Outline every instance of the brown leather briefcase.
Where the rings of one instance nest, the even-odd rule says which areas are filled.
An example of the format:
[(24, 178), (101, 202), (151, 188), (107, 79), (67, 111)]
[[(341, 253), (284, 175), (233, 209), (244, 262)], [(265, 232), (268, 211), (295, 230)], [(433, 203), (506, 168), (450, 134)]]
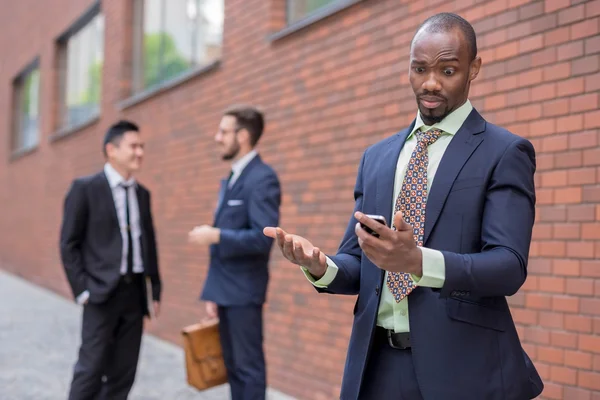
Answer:
[(184, 346), (187, 377), (188, 384), (200, 390), (203, 390), (226, 383), (227, 381), (226, 371), (223, 359), (218, 327), (218, 320), (212, 320), (196, 324), (185, 327), (182, 331)]

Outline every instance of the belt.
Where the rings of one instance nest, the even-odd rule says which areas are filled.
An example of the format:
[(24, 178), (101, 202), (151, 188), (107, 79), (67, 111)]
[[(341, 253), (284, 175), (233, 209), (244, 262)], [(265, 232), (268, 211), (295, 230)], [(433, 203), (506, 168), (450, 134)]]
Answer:
[(132, 274), (129, 274), (121, 275), (121, 282), (125, 283), (126, 284), (130, 284), (141, 279), (143, 275), (143, 273), (136, 273)]
[(401, 350), (410, 349), (411, 345), (410, 334), (407, 332), (396, 333), (390, 330), (377, 326), (376, 329), (376, 335), (380, 336), (380, 338), (386, 340), (390, 347)]

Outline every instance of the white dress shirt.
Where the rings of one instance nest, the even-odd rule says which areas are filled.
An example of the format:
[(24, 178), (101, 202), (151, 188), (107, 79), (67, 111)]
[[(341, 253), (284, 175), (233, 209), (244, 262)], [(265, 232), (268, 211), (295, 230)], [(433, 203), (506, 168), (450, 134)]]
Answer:
[[(127, 271), (127, 257), (129, 249), (128, 247), (125, 200), (125, 190), (128, 190), (131, 233), (133, 246), (133, 273), (143, 273), (144, 270), (141, 253), (141, 245), (140, 241), (141, 235), (140, 212), (136, 192), (136, 183), (134, 177), (126, 181), (108, 162), (104, 167), (104, 171), (111, 189), (114, 203), (119, 223), (123, 246), (120, 269), (121, 274), (125, 275)], [(77, 303), (82, 304), (89, 298), (89, 292), (86, 290), (77, 297)]]
[(232, 164), (232, 168), (233, 174), (228, 184), (228, 188), (231, 188), (235, 183), (245, 168), (257, 155), (256, 150), (253, 150), (248, 153)]

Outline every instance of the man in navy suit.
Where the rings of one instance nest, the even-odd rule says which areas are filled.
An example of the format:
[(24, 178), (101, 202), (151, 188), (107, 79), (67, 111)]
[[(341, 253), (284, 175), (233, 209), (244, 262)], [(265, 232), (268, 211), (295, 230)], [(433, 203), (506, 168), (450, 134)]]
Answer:
[[(477, 51), (475, 32), (469, 23), (455, 14), (443, 13), (429, 18), (418, 29), (411, 44), (409, 77), (418, 105), (418, 115), (408, 128), (368, 148), (361, 160), (354, 192), (355, 209), (337, 254), (329, 258), (305, 238), (287, 233), (280, 228), (266, 228), (265, 234), (276, 239), (285, 258), (301, 266), (308, 279), (323, 293), (358, 295), (341, 392), (341, 399), (514, 400), (532, 399), (541, 393), (543, 384), (533, 364), (522, 348), (505, 297), (517, 292), (526, 279), (528, 254), (534, 220), (535, 194), (534, 186), (535, 152), (530, 142), (488, 122), (474, 109), (468, 99), (470, 84), (478, 74), (481, 64)], [(385, 216), (387, 225), (377, 222), (366, 214)]]
[(201, 298), (207, 302), (207, 314), (212, 317), (218, 316), (223, 353), (233, 400), (245, 400), (266, 399), (266, 371), (263, 348), (263, 310), (269, 277), (268, 265), (273, 239), (264, 236), (262, 232), (265, 227), (278, 225), (279, 219), (279, 209), (281, 200), (280, 183), (274, 170), (262, 161), (254, 148), (262, 135), (264, 124), (263, 114), (253, 107), (235, 106), (224, 112), (215, 140), (220, 147), (223, 160), (232, 161), (230, 177), (222, 182), (215, 219), (214, 226), (203, 225), (190, 231), (190, 240), (203, 245), (210, 245), (210, 266)]

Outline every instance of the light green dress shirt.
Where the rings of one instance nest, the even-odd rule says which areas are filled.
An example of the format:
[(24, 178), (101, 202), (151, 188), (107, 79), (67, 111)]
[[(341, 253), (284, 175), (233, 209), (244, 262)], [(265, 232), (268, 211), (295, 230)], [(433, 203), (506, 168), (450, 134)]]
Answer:
[[(428, 181), (431, 188), (436, 172), (447, 147), (473, 109), (468, 99), (463, 105), (454, 111), (441, 121), (430, 127), (425, 125), (419, 111), (416, 118), (415, 126), (407, 138), (398, 158), (394, 183), (394, 196), (390, 200), (394, 206), (402, 185), (406, 169), (413, 151), (417, 143), (415, 132), (436, 129), (443, 131), (439, 139), (428, 147)], [(406, 297), (397, 304), (386, 284), (387, 276), (386, 272), (377, 319), (377, 325), (398, 332), (409, 332), (408, 303), (410, 296)], [(422, 263), (423, 277), (412, 276), (414, 280), (419, 286), (437, 288), (441, 288), (445, 281), (445, 261), (441, 252), (423, 247), (419, 247), (422, 252)], [(325, 275), (318, 280), (314, 279), (303, 266), (302, 269), (308, 280), (317, 287), (326, 288), (335, 278), (339, 267), (327, 256), (327, 269)], [(393, 221), (389, 221), (390, 227)]]

